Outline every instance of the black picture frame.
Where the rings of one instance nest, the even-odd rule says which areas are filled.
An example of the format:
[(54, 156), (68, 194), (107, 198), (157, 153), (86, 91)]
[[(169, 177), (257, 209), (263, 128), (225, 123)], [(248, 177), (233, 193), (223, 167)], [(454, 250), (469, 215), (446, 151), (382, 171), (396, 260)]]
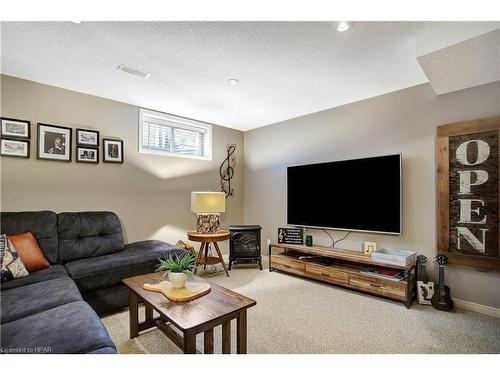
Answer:
[[(42, 123), (37, 123), (37, 160), (46, 160), (62, 162), (72, 162), (72, 133), (73, 129), (71, 128), (57, 125), (53, 125)], [(41, 156), (41, 130), (42, 127), (57, 129), (67, 132), (68, 136), (69, 136), (69, 140), (65, 146), (65, 151), (67, 148), (68, 152), (67, 157), (63, 158)], [(44, 155), (48, 154), (44, 152)]]
[(278, 227), (278, 243), (291, 244), (298, 244), (300, 245), (304, 243), (304, 229), (302, 228)]
[[(16, 139), (1, 139), (0, 142), (0, 154), (3, 158), (4, 157), (23, 158), (28, 159), (30, 158), (30, 140)], [(21, 155), (5, 154), (4, 152), (3, 141), (8, 142), (15, 142), (26, 143), (27, 147), (27, 156)]]
[[(91, 129), (87, 129), (77, 128), (76, 131), (76, 145), (81, 147), (90, 148), (98, 148), (100, 143), (100, 135), (99, 131)], [(80, 134), (81, 132), (94, 133), (96, 134), (96, 142), (95, 144), (83, 143), (80, 142)]]
[[(25, 120), (6, 117), (0, 117), (0, 137), (4, 139), (15, 139), (30, 140), (31, 138), (31, 123), (29, 120)], [(4, 132), (4, 121), (11, 121), (25, 124), (27, 128), (27, 136), (20, 136), (9, 134)]]
[[(103, 148), (102, 159), (104, 163), (124, 163), (124, 155), (123, 144), (123, 140), (119, 140), (106, 138), (103, 138), (102, 141)], [(119, 143), (120, 145), (120, 158), (116, 158), (118, 159), (116, 160), (107, 159), (108, 151), (106, 147), (106, 143)]]
[[(77, 146), (76, 149), (76, 156), (75, 158), (76, 162), (83, 163), (98, 164), (99, 162), (99, 148), (87, 147), (83, 147)], [(91, 151), (96, 152), (96, 156), (95, 161), (93, 160), (89, 160), (81, 159), (80, 156), (80, 150), (87, 150)]]

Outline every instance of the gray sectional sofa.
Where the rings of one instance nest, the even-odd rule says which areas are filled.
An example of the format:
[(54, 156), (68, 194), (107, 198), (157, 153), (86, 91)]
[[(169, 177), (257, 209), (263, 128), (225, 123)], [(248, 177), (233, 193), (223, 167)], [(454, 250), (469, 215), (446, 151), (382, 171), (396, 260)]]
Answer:
[(119, 218), (113, 212), (77, 212), (56, 214), (50, 211), (34, 212), (3, 212), (0, 218), (0, 230), (2, 234), (12, 235), (30, 232), (34, 235), (50, 264), (50, 268), (32, 273), (28, 276), (0, 284), (0, 348), (3, 353), (116, 353), (115, 346), (98, 316), (128, 306), (128, 291), (120, 281), (126, 277), (153, 272), (158, 258), (175, 254), (180, 255), (186, 251), (163, 242), (153, 240), (124, 244)]

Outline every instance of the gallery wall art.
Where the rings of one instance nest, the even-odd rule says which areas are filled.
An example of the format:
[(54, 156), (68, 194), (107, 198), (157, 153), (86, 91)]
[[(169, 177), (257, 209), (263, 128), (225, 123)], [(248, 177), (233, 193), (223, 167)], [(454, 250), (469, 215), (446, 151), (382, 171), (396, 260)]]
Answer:
[(1, 117), (1, 121), (0, 134), (1, 138), (6, 138), (10, 139), (12, 138), (29, 140), (30, 138), (31, 130), (30, 121), (10, 118)]
[(1, 139), (0, 154), (3, 156), (13, 157), (28, 158), (30, 157), (30, 142), (25, 140), (5, 139)]
[(58, 161), (71, 162), (72, 140), (72, 129), (68, 127), (38, 123), (37, 152), (37, 158), (42, 159)]
[(124, 163), (123, 148), (123, 140), (107, 139), (103, 139), (103, 162), (110, 163)]
[[(73, 146), (72, 141), (73, 133), (73, 129), (69, 127), (58, 125), (42, 123), (37, 123), (37, 147), (36, 158), (40, 160), (45, 160), (71, 162), (72, 160)], [(8, 157), (30, 158), (31, 122), (27, 120), (5, 117), (1, 117), (0, 136), (0, 155)], [(89, 163), (98, 164), (100, 160), (100, 134), (99, 130), (75, 128), (76, 144), (76, 161), (80, 163)], [(103, 162), (110, 163), (124, 163), (123, 150), (123, 141), (115, 139), (103, 139)]]

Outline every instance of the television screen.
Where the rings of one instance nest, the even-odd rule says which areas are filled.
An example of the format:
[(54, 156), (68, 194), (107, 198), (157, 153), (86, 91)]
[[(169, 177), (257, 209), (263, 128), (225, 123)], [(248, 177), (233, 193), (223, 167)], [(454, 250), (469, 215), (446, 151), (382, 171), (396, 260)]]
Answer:
[(375, 232), (394, 234), (401, 234), (402, 228), (402, 208), (401, 155), (393, 155), (288, 167), (287, 172), (287, 221), (289, 225), (336, 229), (352, 231)]

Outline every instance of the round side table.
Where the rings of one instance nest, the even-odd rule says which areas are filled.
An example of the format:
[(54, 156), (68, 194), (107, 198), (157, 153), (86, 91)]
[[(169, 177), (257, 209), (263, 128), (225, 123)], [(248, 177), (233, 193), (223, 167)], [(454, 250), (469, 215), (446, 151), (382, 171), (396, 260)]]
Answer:
[[(221, 263), (223, 266), (226, 274), (229, 278), (228, 270), (222, 256), (222, 254), (218, 245), (218, 242), (224, 241), (229, 239), (230, 235), (230, 231), (220, 231), (216, 233), (199, 233), (195, 231), (188, 231), (187, 234), (189, 240), (197, 242), (201, 242), (200, 249), (195, 262), (194, 273), (196, 274), (198, 265), (203, 264), (206, 270), (206, 265), (213, 265)], [(209, 257), (208, 254), (209, 247), (212, 242), (219, 257)]]

